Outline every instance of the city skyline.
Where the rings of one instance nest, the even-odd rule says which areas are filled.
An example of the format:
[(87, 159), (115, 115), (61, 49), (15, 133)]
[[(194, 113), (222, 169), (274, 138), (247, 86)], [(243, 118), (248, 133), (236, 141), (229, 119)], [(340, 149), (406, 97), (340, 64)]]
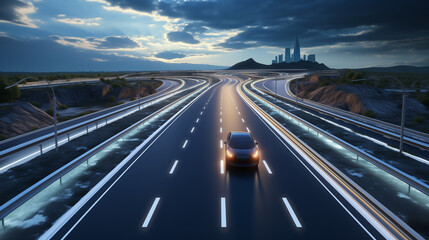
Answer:
[(298, 37), (296, 37), (294, 49), (293, 53), (291, 53), (290, 48), (285, 48), (285, 52), (284, 57), (283, 59), (283, 54), (281, 54), (277, 56), (272, 60), (271, 64), (275, 64), (284, 62), (288, 63), (293, 62), (297, 62), (301, 60), (307, 61), (316, 62), (316, 58), (315, 54), (308, 54), (309, 58), (310, 59), (306, 59), (306, 56), (308, 55), (303, 54), (301, 59), (301, 55), (300, 46), (298, 39)]
[[(427, 9), (428, 3), (421, 1), (405, 7), (398, 1), (381, 1), (375, 2), (367, 0), (350, 3), (337, 0), (301, 2), (297, 1), (256, 1), (251, 4), (244, 4), (239, 1), (181, 1), (91, 0), (79, 1), (31, 0), (7, 0), (0, 3), (3, 10), (0, 14), (0, 54), (7, 57), (0, 61), (0, 71), (18, 71), (117, 70), (153, 70), (208, 68), (216, 66), (226, 67), (251, 57), (260, 62), (268, 62), (299, 36), (301, 55), (317, 54), (317, 62), (322, 62), (333, 68), (357, 68), (361, 67), (405, 65), (429, 66), (429, 41), (428, 16), (423, 9)], [(390, 6), (388, 12), (382, 10), (386, 5)], [(356, 14), (348, 14), (350, 8)], [(204, 64), (200, 66), (188, 64)], [(34, 57), (38, 61), (31, 61)]]

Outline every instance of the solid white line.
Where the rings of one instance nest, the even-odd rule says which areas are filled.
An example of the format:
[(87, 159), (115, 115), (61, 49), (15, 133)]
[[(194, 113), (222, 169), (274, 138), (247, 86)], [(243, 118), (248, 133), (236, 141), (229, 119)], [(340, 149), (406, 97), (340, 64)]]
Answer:
[[(124, 166), (126, 164), (142, 149), (146, 147), (129, 165), (114, 181), (88, 209), (73, 225), (64, 235), (61, 239), (65, 239), (82, 220), (108, 192), (137, 161), (154, 143), (157, 140), (161, 137), (164, 132), (168, 130), (168, 129), (186, 110), (206, 92), (214, 86), (216, 86), (218, 83), (207, 89), (201, 94), (196, 98), (189, 103), (166, 122), (153, 133), (142, 143), (135, 149), (123, 160), (118, 165), (84, 196), (69, 210), (58, 219), (51, 228), (46, 231), (43, 235), (38, 238), (43, 239), (51, 239), (59, 230), (61, 228), (75, 215), (77, 211), (93, 197), (102, 187), (106, 185), (106, 182), (112, 179), (114, 175), (118, 173)], [(151, 143), (150, 141), (154, 138), (154, 139)]]
[(185, 148), (188, 142), (188, 140), (186, 140), (183, 145), (182, 148)]
[(285, 205), (296, 226), (297, 228), (301, 228), (302, 226), (296, 215), (288, 201), (286, 197), (284, 197), (282, 198)]
[(198, 118), (197, 117), (196, 123), (198, 123), (200, 119)]
[(226, 202), (225, 197), (222, 197), (221, 200), (221, 226), (222, 228), (226, 228), (227, 227), (226, 212)]
[(272, 174), (272, 172), (267, 163), (264, 159), (263, 162), (263, 163), (269, 174)]
[(243, 124), (245, 122), (243, 118), (242, 119)]
[(374, 223), (370, 218), (368, 214), (350, 197), (337, 185), (320, 169), (301, 151), (277, 129), (267, 120), (262, 120), (267, 118), (262, 117), (257, 114), (255, 109), (246, 102), (245, 102), (248, 106), (262, 122), (276, 137), (296, 158), (325, 189), (343, 208), (364, 230), (372, 239), (376, 239), (362, 224), (344, 205), (327, 187), (313, 172), (289, 147), (282, 139), (285, 141), (303, 157), (306, 162), (310, 164), (331, 186), (335, 188), (338, 193), (344, 197), (346, 201), (353, 205), (353, 206), (364, 218), (384, 236), (387, 238), (390, 236), (386, 230), (376, 222), (377, 226)]
[(222, 133), (222, 127), (220, 127), (220, 133)]
[(195, 128), (196, 127), (193, 127), (190, 132), (193, 133), (193, 132)]
[(246, 127), (247, 130), (250, 134), (250, 131), (248, 127)]
[(175, 161), (169, 173), (169, 174), (173, 174), (174, 171), (178, 163), (178, 160), (175, 160)]
[(224, 174), (224, 160), (221, 160), (220, 163), (220, 168), (221, 174)]
[(146, 228), (148, 225), (158, 204), (160, 199), (160, 197), (157, 197), (153, 203), (149, 212), (142, 226), (144, 228)]
[(220, 148), (223, 148), (223, 143), (221, 139), (220, 142)]

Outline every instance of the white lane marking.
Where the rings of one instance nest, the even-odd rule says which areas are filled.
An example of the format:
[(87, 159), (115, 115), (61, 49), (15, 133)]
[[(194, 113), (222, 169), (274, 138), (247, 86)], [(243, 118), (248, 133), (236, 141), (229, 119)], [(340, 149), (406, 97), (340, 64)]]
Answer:
[(267, 170), (267, 171), (271, 176), (272, 172), (267, 163), (264, 159), (263, 162), (263, 163), (265, 167)]
[(222, 115), (222, 111), (221, 110), (220, 115)]
[[(38, 238), (45, 239), (50, 239), (55, 234), (64, 226), (66, 222), (74, 216), (78, 210), (82, 208), (83, 205), (88, 203), (89, 199), (93, 197), (101, 188), (106, 185), (107, 181), (113, 179), (113, 176), (119, 172), (119, 170), (123, 169), (125, 164), (127, 164), (140, 150), (144, 148), (144, 149), (125, 169), (101, 195), (85, 212), (73, 225), (64, 235), (61, 239), (65, 239), (76, 227), (82, 220), (95, 206), (110, 190), (136, 162), (154, 143), (158, 139), (171, 127), (188, 108), (190, 106), (195, 103), (195, 101), (203, 95), (199, 95), (198, 97), (193, 100), (187, 105), (174, 115), (166, 122), (160, 127), (132, 152), (107, 175), (69, 210), (58, 219), (51, 228), (40, 237)], [(213, 86), (203, 92), (204, 93), (213, 87)]]
[(220, 127), (220, 133), (222, 133), (223, 129), (222, 131), (222, 127)]
[(206, 109), (206, 107), (203, 107), (203, 109)]
[(220, 163), (220, 168), (221, 174), (224, 174), (224, 160), (221, 160)]
[(221, 200), (221, 226), (222, 228), (226, 228), (227, 227), (226, 210), (226, 202), (225, 197), (222, 197)]
[(174, 171), (178, 163), (178, 160), (175, 160), (175, 161), (169, 173), (169, 174), (173, 174)]
[(223, 148), (223, 143), (221, 139), (220, 142), (220, 148)]
[(245, 120), (242, 118), (243, 119), (241, 119), (244, 124)]
[(195, 129), (195, 127), (193, 127), (190, 132), (193, 133)]
[(198, 123), (200, 119), (198, 118), (197, 117), (196, 123)]
[(372, 220), (362, 207), (357, 205), (357, 203), (353, 203), (351, 199), (339, 186), (334, 184), (332, 180), (320, 169), (307, 157), (289, 140), (277, 129), (270, 123), (262, 117), (257, 114), (255, 109), (246, 102), (248, 106), (262, 122), (276, 137), (296, 158), (325, 189), (343, 208), (364, 230), (372, 239), (376, 239), (362, 224), (346, 207), (327, 187), (313, 172), (291, 149), (282, 139), (292, 146), (304, 159), (308, 163), (333, 187), (335, 188), (337, 192), (345, 198), (348, 203), (352, 204), (354, 208), (364, 216), (364, 218), (384, 236), (387, 238), (391, 236), (383, 227), (376, 222)]
[(153, 203), (147, 216), (146, 217), (146, 218), (142, 226), (144, 228), (146, 228), (148, 225), (151, 219), (158, 204), (160, 200), (160, 197), (157, 197)]
[(238, 110), (237, 105), (235, 108)]
[(239, 115), (242, 115), (240, 114), (242, 113), (238, 112)]
[(182, 148), (185, 148), (188, 142), (188, 140), (186, 140), (183, 145)]
[(296, 226), (297, 228), (301, 228), (302, 226), (294, 211), (293, 210), (286, 197), (284, 197), (282, 198), (285, 205)]
[(222, 110), (222, 106), (220, 106), (220, 110)]
[(201, 115), (204, 113), (201, 111), (200, 114)]
[(220, 123), (222, 123), (222, 118), (220, 118)]
[(248, 127), (246, 127), (247, 130), (250, 134), (250, 131)]

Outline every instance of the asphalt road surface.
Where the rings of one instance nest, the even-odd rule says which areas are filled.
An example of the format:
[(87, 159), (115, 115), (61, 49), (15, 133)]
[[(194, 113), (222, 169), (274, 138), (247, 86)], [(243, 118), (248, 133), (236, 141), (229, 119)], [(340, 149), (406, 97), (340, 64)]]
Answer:
[[(353, 239), (383, 239), (381, 235), (315, 171), (270, 129), (258, 117), (239, 96), (236, 90), (237, 80), (229, 78), (212, 88), (203, 95), (159, 135), (149, 147), (144, 149), (133, 159), (72, 217), (54, 237), (54, 239), (155, 239)], [(223, 142), (229, 131), (249, 131), (259, 144), (261, 161), (257, 170), (225, 168), (221, 163), (224, 158)]]

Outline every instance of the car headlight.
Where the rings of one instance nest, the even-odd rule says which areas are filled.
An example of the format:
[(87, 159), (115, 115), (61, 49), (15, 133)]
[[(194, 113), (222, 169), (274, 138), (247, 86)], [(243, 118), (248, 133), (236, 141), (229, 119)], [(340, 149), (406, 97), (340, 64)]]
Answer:
[(228, 149), (227, 152), (228, 157), (233, 157), (234, 156)]
[(259, 152), (257, 148), (252, 155), (253, 158), (257, 158), (259, 156)]

